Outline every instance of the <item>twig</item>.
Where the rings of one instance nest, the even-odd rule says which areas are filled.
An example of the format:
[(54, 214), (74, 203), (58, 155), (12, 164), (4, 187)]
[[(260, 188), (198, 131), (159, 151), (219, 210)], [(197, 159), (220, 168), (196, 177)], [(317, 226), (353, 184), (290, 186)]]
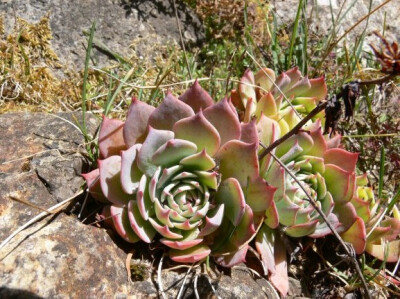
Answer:
[(184, 56), (186, 65), (188, 70), (190, 80), (191, 78), (192, 80), (192, 76), (188, 61), (186, 51), (183, 37), (182, 32), (182, 31), (178, 14), (176, 5), (176, 1), (174, 0), (173, 1), (173, 3), (175, 15), (179, 32), (180, 36), (181, 46), (182, 44), (183, 52)]
[(83, 193), (83, 189), (73, 196), (53, 206), (48, 209), (48, 212), (42, 212), (20, 227), (15, 231), (0, 244), (0, 249), (2, 248), (12, 239), (19, 233), (34, 223), (40, 220), (48, 215), (53, 211), (63, 209), (60, 207), (62, 207), (70, 202), (78, 196)]
[[(369, 294), (368, 286), (362, 272), (357, 260), (354, 254), (354, 250), (351, 244), (346, 244), (342, 239), (336, 230), (329, 221), (326, 216), (321, 209), (317, 205), (314, 200), (303, 185), (291, 171), (287, 168), (285, 164), (280, 161), (280, 159), (270, 152), (271, 157), (292, 177), (302, 190), (305, 194), (307, 196), (308, 200), (313, 207), (323, 219), (324, 221), (335, 236), (339, 242), (341, 246), (342, 246), (352, 262), (361, 281), (365, 294), (367, 298), (372, 299), (370, 292)], [(263, 147), (266, 148), (262, 143), (259, 144)]]

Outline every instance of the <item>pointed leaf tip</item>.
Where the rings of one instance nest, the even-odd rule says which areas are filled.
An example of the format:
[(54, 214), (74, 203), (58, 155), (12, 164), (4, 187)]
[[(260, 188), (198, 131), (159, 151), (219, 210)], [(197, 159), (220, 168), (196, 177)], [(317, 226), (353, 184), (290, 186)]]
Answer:
[(190, 106), (194, 111), (196, 113), (207, 108), (208, 107), (213, 105), (214, 101), (208, 93), (202, 88), (198, 82), (197, 78), (194, 83), (184, 94), (179, 97), (179, 101), (180, 100)]
[(103, 121), (100, 129), (99, 136), (99, 147), (100, 153), (102, 158), (106, 158), (113, 155), (119, 155), (120, 151), (126, 149), (125, 142), (123, 136), (123, 130), (124, 122), (120, 121), (121, 120), (110, 119), (103, 115)]

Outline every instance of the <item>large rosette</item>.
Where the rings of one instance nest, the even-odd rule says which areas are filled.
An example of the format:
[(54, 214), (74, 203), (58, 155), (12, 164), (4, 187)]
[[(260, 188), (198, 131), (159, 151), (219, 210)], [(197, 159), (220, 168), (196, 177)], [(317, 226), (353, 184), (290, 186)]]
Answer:
[(258, 140), (255, 124), (240, 124), (237, 113), (229, 100), (225, 99), (215, 104), (208, 94), (196, 83), (177, 100), (170, 92), (158, 107), (154, 108), (137, 100), (133, 100), (125, 122), (104, 118), (99, 137), (99, 146), (102, 159), (98, 161), (99, 168), (85, 175), (91, 193), (99, 199), (104, 198), (110, 203), (103, 214), (111, 216), (114, 228), (122, 238), (131, 243), (141, 240), (150, 244), (158, 234), (162, 243), (170, 248), (169, 254), (172, 259), (178, 262), (195, 262), (203, 259), (211, 254), (216, 257), (216, 261), (224, 266), (231, 266), (244, 260), (249, 243), (255, 235), (265, 218), (265, 212), (272, 202), (274, 190), (259, 175), (259, 165), (257, 156)]

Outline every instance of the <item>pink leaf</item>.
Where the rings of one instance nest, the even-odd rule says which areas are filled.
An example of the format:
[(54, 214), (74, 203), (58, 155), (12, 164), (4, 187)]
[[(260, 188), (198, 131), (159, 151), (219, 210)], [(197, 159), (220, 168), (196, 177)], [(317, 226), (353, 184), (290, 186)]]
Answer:
[(248, 179), (255, 179), (258, 175), (259, 171), (259, 167), (257, 154), (258, 144), (255, 143), (251, 144), (246, 143), (237, 140), (233, 140), (228, 142), (222, 147), (217, 155), (217, 159), (220, 163), (219, 168), (220, 172), (222, 175), (222, 179), (226, 179), (232, 177), (237, 179), (242, 187), (246, 187)]
[(123, 130), (123, 135), (126, 145), (129, 147), (137, 143), (140, 143), (144, 141), (148, 125), (148, 121), (151, 114), (155, 108), (145, 103), (133, 98), (129, 109), (127, 115), (126, 121)]
[(100, 154), (102, 158), (106, 158), (113, 155), (119, 155), (120, 151), (127, 148), (124, 141), (123, 134), (123, 129), (124, 123), (119, 120), (110, 119), (103, 115), (103, 120), (99, 134), (99, 146)]
[(174, 97), (169, 91), (162, 103), (153, 111), (149, 118), (149, 125), (156, 129), (163, 130), (172, 130), (175, 123), (181, 119), (195, 115), (194, 114), (193, 109), (188, 105)]
[(100, 183), (102, 192), (109, 201), (119, 206), (122, 206), (127, 204), (131, 198), (131, 196), (123, 191), (121, 184), (120, 178), (121, 162), (121, 156), (111, 156), (104, 160), (98, 160), (99, 169)]
[(99, 169), (97, 168), (90, 172), (82, 175), (86, 181), (90, 194), (97, 200), (101, 201), (102, 202), (108, 202), (107, 198), (104, 195), (101, 190), (100, 180), (99, 173)]
[(340, 167), (345, 170), (350, 172), (354, 172), (356, 166), (358, 155), (357, 153), (352, 153), (342, 149), (336, 148), (332, 149), (328, 149), (325, 153), (324, 156), (325, 164), (333, 164)]
[(239, 122), (237, 113), (233, 111), (231, 103), (225, 98), (214, 105), (209, 107), (203, 111), (205, 118), (216, 128), (219, 133), (221, 140), (221, 145), (225, 144), (228, 141), (239, 138), (241, 133), (240, 123)]
[(179, 97), (179, 99), (191, 107), (194, 111), (196, 113), (207, 108), (208, 107), (213, 105), (214, 101), (210, 96), (200, 85), (196, 79), (194, 83), (184, 94)]
[(219, 134), (217, 130), (204, 116), (201, 110), (194, 116), (186, 118), (179, 121), (174, 125), (173, 130), (175, 134), (175, 138), (185, 139), (186, 140), (191, 141), (197, 145), (198, 150), (202, 150), (205, 149), (209, 155), (214, 156), (218, 151), (221, 144), (221, 140)]
[(224, 267), (232, 267), (238, 264), (246, 262), (246, 257), (248, 249), (248, 245), (245, 245), (240, 249), (230, 254), (218, 255), (214, 257), (216, 263)]
[(211, 252), (211, 250), (207, 245), (202, 244), (183, 250), (172, 249), (169, 251), (169, 255), (172, 260), (179, 263), (194, 263), (202, 260), (206, 258)]

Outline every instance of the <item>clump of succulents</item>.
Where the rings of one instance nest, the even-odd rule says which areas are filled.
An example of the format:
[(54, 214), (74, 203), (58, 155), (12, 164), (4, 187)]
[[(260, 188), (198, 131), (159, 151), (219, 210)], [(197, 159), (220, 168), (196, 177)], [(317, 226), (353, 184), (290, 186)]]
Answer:
[(258, 140), (255, 123), (241, 124), (236, 111), (228, 99), (215, 103), (197, 82), (178, 99), (169, 92), (157, 109), (139, 100), (133, 99), (125, 122), (104, 117), (99, 136), (99, 146), (101, 158), (98, 162), (99, 168), (85, 175), (91, 194), (98, 199), (108, 203), (103, 212), (104, 216), (111, 218), (114, 229), (126, 241), (133, 243), (141, 240), (147, 243), (159, 241), (169, 248), (169, 257), (176, 262), (189, 263), (197, 262), (211, 255), (221, 265), (228, 267), (244, 261), (248, 248), (248, 244), (255, 236), (265, 218), (265, 213), (273, 201), (274, 188), (268, 185), (261, 176), (257, 154)]

